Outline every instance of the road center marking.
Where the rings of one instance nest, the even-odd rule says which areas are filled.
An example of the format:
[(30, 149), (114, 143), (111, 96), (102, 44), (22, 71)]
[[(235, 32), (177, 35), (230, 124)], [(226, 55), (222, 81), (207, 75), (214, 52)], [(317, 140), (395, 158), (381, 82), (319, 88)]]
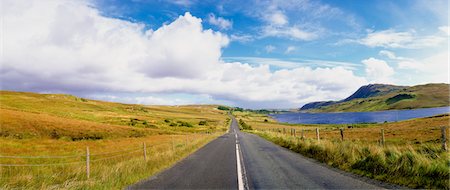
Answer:
[(236, 152), (237, 164), (237, 168), (238, 184), (238, 189), (240, 190), (244, 190), (243, 177), (241, 169), (240, 156), (239, 151), (240, 153), (239, 148), (239, 144), (236, 144)]

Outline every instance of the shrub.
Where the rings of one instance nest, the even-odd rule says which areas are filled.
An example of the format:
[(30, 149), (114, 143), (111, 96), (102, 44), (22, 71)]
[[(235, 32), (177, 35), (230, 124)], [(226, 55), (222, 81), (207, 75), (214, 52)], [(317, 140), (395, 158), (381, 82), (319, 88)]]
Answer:
[(228, 107), (224, 106), (218, 106), (218, 109), (221, 110), (227, 111), (230, 110)]
[(199, 125), (207, 125), (207, 121), (205, 120), (203, 120), (199, 122)]
[(252, 127), (244, 122), (241, 118), (239, 121), (239, 123), (240, 129), (247, 130), (252, 130)]
[(178, 126), (185, 127), (193, 127), (193, 125), (191, 123), (183, 121), (177, 121), (178, 125)]

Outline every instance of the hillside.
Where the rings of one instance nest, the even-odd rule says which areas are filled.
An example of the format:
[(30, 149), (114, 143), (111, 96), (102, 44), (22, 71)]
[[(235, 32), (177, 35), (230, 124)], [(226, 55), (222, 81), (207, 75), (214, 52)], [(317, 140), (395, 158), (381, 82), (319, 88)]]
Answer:
[[(0, 167), (0, 189), (122, 189), (127, 186), (167, 168), (225, 132), (228, 127), (228, 117), (225, 111), (217, 110), (217, 106), (209, 105), (169, 106), (148, 106), (132, 104), (125, 104), (91, 100), (63, 94), (42, 94), (23, 92), (0, 91), (0, 165), (30, 164), (35, 167)], [(88, 146), (92, 155), (91, 178), (86, 181), (85, 162), (84, 156)], [(143, 158), (143, 150), (148, 154), (146, 161)], [(142, 149), (144, 142), (147, 146), (146, 150)], [(54, 168), (55, 164), (61, 164)]]
[[(220, 129), (223, 127), (226, 116), (214, 106), (149, 106), (115, 103), (84, 99), (70, 95), (58, 94), (41, 94), (22, 92), (0, 91), (0, 113), (1, 117), (0, 124), (0, 137), (29, 138), (46, 138), (95, 139), (99, 139), (125, 137), (135, 137), (159, 134), (169, 134), (181, 132), (197, 132)], [(200, 121), (206, 121), (208, 125), (199, 125)]]
[(387, 110), (424, 108), (450, 106), (449, 97), (450, 89), (448, 84), (429, 84), (413, 86), (400, 86), (380, 84), (370, 84), (361, 87), (354, 93), (345, 99), (338, 101), (326, 101), (309, 103), (300, 108), (301, 111), (316, 112), (352, 112), (375, 111)]

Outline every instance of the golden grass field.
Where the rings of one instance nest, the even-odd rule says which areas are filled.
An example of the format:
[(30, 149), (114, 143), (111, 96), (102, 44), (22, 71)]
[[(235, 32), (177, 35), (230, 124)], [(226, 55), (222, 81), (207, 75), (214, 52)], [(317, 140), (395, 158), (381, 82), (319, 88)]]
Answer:
[[(447, 138), (450, 118), (449, 114), (426, 118), (415, 119), (397, 122), (378, 124), (332, 125), (308, 125), (279, 123), (265, 115), (246, 112), (234, 112), (238, 119), (242, 120), (254, 129), (248, 131), (289, 149), (341, 169), (380, 180), (413, 188), (425, 188), (450, 189), (450, 161), (449, 152), (443, 151), (441, 147), (441, 127), (446, 126)], [(382, 127), (385, 133), (385, 146), (380, 145)], [(340, 128), (344, 128), (344, 141), (341, 141)], [(319, 128), (320, 142), (316, 138), (316, 128)], [(302, 128), (304, 132), (304, 139), (300, 138)], [(291, 129), (296, 129), (296, 135), (291, 134)]]
[[(21, 166), (0, 166), (0, 189), (120, 189), (152, 175), (172, 165), (225, 132), (228, 128), (229, 119), (225, 112), (217, 110), (217, 106), (210, 105), (180, 106), (147, 106), (106, 102), (84, 99), (69, 95), (41, 94), (20, 92), (0, 91), (0, 164)], [(90, 148), (90, 179), (86, 175), (86, 147)], [(144, 141), (146, 145), (147, 160), (145, 162), (143, 147)], [(41, 165), (39, 166), (22, 166), (24, 165)], [(48, 156), (52, 158), (41, 158)]]

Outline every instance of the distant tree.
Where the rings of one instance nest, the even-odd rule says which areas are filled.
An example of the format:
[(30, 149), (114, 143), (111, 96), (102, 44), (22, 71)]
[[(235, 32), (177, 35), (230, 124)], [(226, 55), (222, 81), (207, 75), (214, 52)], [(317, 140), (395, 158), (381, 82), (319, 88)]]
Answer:
[(218, 109), (221, 110), (227, 111), (230, 110), (228, 107), (224, 106), (218, 106)]

